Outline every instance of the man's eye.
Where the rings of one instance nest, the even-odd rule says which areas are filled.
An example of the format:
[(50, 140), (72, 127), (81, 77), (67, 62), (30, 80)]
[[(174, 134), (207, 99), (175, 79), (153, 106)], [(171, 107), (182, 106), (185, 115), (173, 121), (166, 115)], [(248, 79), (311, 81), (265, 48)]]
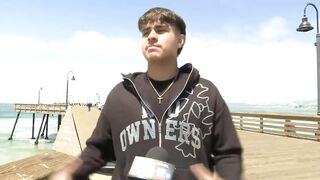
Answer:
[(166, 29), (162, 28), (158, 29), (155, 31), (160, 34), (163, 33), (167, 32), (166, 31)]
[(142, 32), (142, 36), (145, 37), (147, 37), (149, 33), (148, 31), (144, 31), (146, 32)]

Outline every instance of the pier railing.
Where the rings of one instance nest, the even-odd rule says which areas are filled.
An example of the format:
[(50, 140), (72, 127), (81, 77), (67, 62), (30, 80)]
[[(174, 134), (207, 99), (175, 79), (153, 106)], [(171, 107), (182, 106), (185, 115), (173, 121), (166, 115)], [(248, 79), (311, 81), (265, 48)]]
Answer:
[(53, 113), (62, 114), (66, 112), (66, 110), (67, 106), (64, 104), (15, 104), (15, 111), (28, 112), (30, 112), (35, 113), (33, 112), (40, 113), (44, 113), (55, 114)]
[(315, 140), (320, 141), (320, 116), (306, 115), (281, 114), (263, 113), (254, 113), (232, 112), (231, 114), (233, 119), (234, 124), (237, 129), (246, 130), (263, 133), (273, 134), (285, 136)]

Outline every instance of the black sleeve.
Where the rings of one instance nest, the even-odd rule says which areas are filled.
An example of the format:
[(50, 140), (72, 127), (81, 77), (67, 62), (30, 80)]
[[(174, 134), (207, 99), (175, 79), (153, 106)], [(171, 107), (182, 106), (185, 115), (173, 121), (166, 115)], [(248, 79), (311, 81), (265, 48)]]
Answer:
[(234, 126), (232, 120), (229, 110), (225, 102), (218, 91), (217, 91), (215, 99), (215, 107), (214, 124), (213, 141), (213, 145), (212, 150), (213, 148), (214, 161), (215, 169), (221, 177), (227, 180), (237, 180), (241, 179), (242, 171), (242, 148)]
[(96, 126), (90, 138), (86, 142), (86, 147), (82, 153), (81, 152), (80, 158), (83, 162), (81, 166), (77, 170), (74, 174), (73, 179), (79, 180), (83, 179), (87, 179), (90, 174), (98, 170), (102, 167), (109, 161), (115, 161), (114, 149), (113, 146), (111, 130), (110, 125), (108, 118), (107, 112), (108, 104), (106, 103), (103, 108), (100, 115)]

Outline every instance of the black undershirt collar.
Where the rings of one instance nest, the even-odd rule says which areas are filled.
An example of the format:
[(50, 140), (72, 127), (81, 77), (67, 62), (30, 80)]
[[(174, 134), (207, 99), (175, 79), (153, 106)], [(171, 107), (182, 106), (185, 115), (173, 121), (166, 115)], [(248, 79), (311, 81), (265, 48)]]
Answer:
[(170, 83), (175, 80), (175, 77), (172, 78), (167, 80), (162, 81), (158, 81), (153, 79), (149, 77), (150, 80), (153, 85), (158, 92), (162, 92), (168, 87)]

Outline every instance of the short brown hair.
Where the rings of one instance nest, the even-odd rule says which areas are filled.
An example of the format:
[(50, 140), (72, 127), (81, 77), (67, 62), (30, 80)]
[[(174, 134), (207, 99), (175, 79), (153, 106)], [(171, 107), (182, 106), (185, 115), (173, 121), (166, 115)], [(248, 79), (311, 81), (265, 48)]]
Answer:
[[(155, 7), (150, 9), (146, 12), (139, 18), (138, 25), (139, 30), (142, 31), (143, 27), (149, 23), (159, 22), (162, 23), (167, 23), (170, 25), (175, 26), (173, 27), (181, 33), (181, 34), (186, 35), (186, 25), (184, 21), (181, 17), (171, 10), (164, 8), (159, 7)], [(179, 55), (181, 51), (183, 47), (183, 46), (179, 49), (178, 48), (178, 53)]]

